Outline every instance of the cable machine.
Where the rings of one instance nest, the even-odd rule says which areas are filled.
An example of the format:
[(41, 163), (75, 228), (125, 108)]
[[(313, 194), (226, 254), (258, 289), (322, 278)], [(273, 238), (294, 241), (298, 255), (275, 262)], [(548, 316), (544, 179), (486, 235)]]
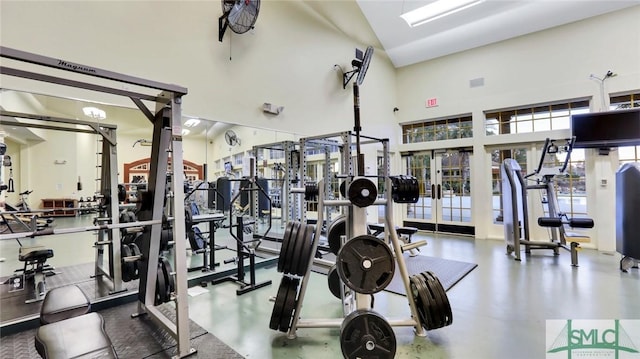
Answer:
[[(40, 73), (8, 67), (3, 64), (0, 68), (2, 74), (105, 93), (128, 97), (153, 125), (153, 137), (148, 187), (149, 199), (146, 204), (148, 211), (139, 214), (139, 222), (120, 224), (118, 216), (117, 185), (117, 171), (109, 171), (108, 188), (104, 182), (103, 187), (111, 216), (109, 223), (103, 223), (88, 227), (40, 231), (16, 234), (17, 235), (31, 236), (101, 230), (107, 230), (114, 271), (111, 278), (119, 277), (118, 266), (122, 258), (118, 233), (119, 228), (144, 227), (141, 254), (130, 260), (140, 260), (140, 283), (138, 295), (138, 314), (147, 314), (177, 341), (177, 357), (185, 357), (196, 352), (190, 346), (188, 307), (186, 256), (182, 255), (186, 250), (183, 194), (183, 152), (181, 128), (181, 98), (188, 93), (184, 87), (139, 78), (93, 67), (0, 46), (0, 57), (43, 67)], [(161, 232), (171, 221), (175, 252), (173, 270), (160, 272), (159, 268), (168, 269), (159, 256)], [(45, 74), (44, 67), (62, 70), (93, 78), (94, 82), (79, 81)], [(121, 89), (120, 85), (111, 87), (103, 85), (94, 78), (127, 84), (149, 90), (162, 91), (157, 96)], [(157, 305), (170, 300), (175, 301), (175, 323), (158, 309)], [(176, 283), (170, 292), (160, 293), (163, 300), (158, 301), (156, 291), (161, 285), (162, 280)], [(116, 164), (115, 151), (112, 158), (109, 146), (103, 154), (103, 158), (108, 154), (110, 163)], [(155, 104), (154, 110), (149, 109), (143, 100)], [(0, 235), (1, 240), (7, 235)], [(170, 213), (164, 211), (171, 208)]]

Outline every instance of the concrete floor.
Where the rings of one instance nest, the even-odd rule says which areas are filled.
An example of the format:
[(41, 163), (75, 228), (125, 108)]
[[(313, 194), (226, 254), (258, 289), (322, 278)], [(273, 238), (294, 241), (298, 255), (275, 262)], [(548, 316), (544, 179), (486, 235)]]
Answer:
[[(412, 328), (402, 327), (394, 328), (397, 341), (397, 358), (543, 358), (548, 347), (547, 336), (555, 337), (554, 333), (546, 333), (546, 319), (640, 319), (640, 271), (636, 268), (625, 274), (618, 270), (619, 255), (604, 254), (593, 250), (581, 250), (580, 255), (580, 268), (570, 267), (570, 255), (565, 251), (555, 258), (550, 251), (538, 251), (518, 262), (506, 255), (503, 242), (444, 236), (422, 235), (430, 244), (422, 249), (422, 254), (456, 260), (478, 263), (478, 267), (452, 288), (448, 293), (454, 320), (451, 326), (431, 331), (424, 338), (415, 336)], [(298, 329), (296, 340), (287, 339), (286, 334), (270, 330), (268, 326), (273, 304), (268, 298), (275, 296), (282, 275), (273, 268), (259, 270), (258, 280), (273, 279), (273, 285), (241, 296), (235, 296), (236, 286), (230, 283), (207, 287), (207, 293), (189, 298), (190, 318), (247, 358), (340, 358), (339, 329)], [(329, 292), (325, 276), (312, 272), (301, 318), (338, 318), (341, 314), (341, 304)], [(409, 310), (405, 297), (385, 292), (375, 294), (375, 310), (388, 317), (397, 319), (408, 318)], [(630, 334), (640, 348), (640, 321), (635, 321), (637, 329)]]
[[(417, 337), (410, 327), (394, 327), (397, 343), (397, 358), (543, 358), (554, 335), (546, 332), (546, 319), (635, 319), (636, 327), (626, 330), (640, 349), (640, 270), (634, 269), (625, 274), (618, 270), (619, 255), (587, 250), (579, 251), (580, 268), (570, 267), (570, 253), (563, 251), (557, 258), (549, 251), (536, 251), (519, 262), (506, 255), (504, 242), (418, 233), (413, 240), (425, 239), (430, 243), (421, 249), (421, 254), (455, 260), (477, 263), (478, 267), (447, 292), (453, 311), (453, 325), (428, 332), (426, 337)], [(207, 287), (205, 293), (189, 298), (189, 314), (191, 319), (247, 358), (338, 358), (342, 356), (339, 341), (340, 329), (298, 329), (297, 339), (287, 339), (286, 334), (268, 329), (273, 303), (270, 298), (275, 296), (282, 275), (273, 267), (257, 270), (257, 281), (272, 280), (272, 285), (240, 296), (236, 295), (237, 284), (225, 283)], [(28, 241), (53, 247), (56, 253), (52, 264), (62, 266), (93, 261), (94, 252), (91, 246), (94, 238), (91, 232), (74, 236), (41, 237)], [(324, 318), (341, 318), (341, 302), (330, 294), (325, 276), (312, 272), (301, 315), (303, 319)], [(375, 295), (375, 311), (389, 318), (404, 319), (410, 317), (406, 297), (382, 291)], [(1, 241), (0, 254), (8, 260), (0, 265), (0, 272), (7, 276), (16, 266), (17, 244), (13, 241)], [(234, 256), (234, 251), (222, 250), (216, 259), (221, 260)], [(196, 266), (201, 256), (191, 256), (190, 262)], [(220, 232), (219, 243), (224, 245), (225, 237)]]

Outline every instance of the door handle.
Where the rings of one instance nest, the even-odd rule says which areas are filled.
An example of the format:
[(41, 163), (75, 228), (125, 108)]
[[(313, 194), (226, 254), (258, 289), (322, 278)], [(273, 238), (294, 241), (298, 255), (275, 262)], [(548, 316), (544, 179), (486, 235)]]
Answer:
[(431, 186), (431, 198), (434, 199), (435, 199), (436, 194), (435, 193), (435, 186), (433, 183)]
[(441, 198), (441, 186), (439, 183), (437, 186), (437, 199), (440, 200)]

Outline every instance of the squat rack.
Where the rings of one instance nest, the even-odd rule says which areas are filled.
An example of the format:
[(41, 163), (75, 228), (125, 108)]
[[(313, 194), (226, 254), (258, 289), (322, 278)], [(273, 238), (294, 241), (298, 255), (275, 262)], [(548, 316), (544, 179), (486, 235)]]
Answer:
[[(1, 46), (0, 57), (40, 66), (62, 70), (91, 77), (138, 86), (143, 88), (162, 91), (157, 96), (81, 81), (49, 75), (41, 72), (33, 72), (0, 65), (0, 74), (128, 97), (153, 125), (153, 137), (148, 188), (152, 198), (151, 210), (147, 217), (140, 220), (151, 221), (150, 231), (146, 231), (148, 245), (142, 248), (141, 267), (147, 269), (140, 272), (139, 303), (139, 312), (144, 312), (167, 331), (177, 341), (177, 356), (183, 358), (196, 352), (190, 346), (189, 323), (187, 296), (187, 279), (186, 256), (174, 255), (176, 283), (175, 304), (176, 324), (154, 305), (156, 282), (152, 276), (147, 281), (147, 272), (156, 273), (158, 266), (165, 197), (167, 197), (169, 207), (173, 209), (173, 238), (176, 254), (184, 253), (186, 249), (184, 214), (184, 185), (181, 110), (182, 96), (187, 95), (187, 89), (181, 86), (148, 80), (59, 59), (39, 55)], [(110, 230), (114, 260), (120, 263), (120, 240), (117, 234), (118, 216), (111, 215), (111, 225), (101, 226)], [(114, 198), (117, 194), (117, 170), (110, 173), (110, 186), (104, 196)], [(110, 214), (118, 213), (118, 201), (110, 200)], [(172, 175), (168, 196), (166, 178), (167, 174)], [(150, 110), (143, 101), (155, 103), (155, 111)], [(171, 156), (172, 168), (167, 165)], [(82, 227), (78, 232), (86, 230)]]

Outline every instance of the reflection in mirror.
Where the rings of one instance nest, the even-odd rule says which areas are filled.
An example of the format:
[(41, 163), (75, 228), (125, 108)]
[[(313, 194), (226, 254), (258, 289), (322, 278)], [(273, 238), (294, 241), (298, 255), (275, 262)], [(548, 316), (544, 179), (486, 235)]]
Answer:
[[(30, 246), (51, 250), (52, 256), (46, 259), (46, 288), (52, 288), (73, 283), (78, 284), (91, 300), (112, 296), (113, 280), (125, 282), (122, 286), (128, 292), (137, 290), (137, 279), (110, 278), (113, 268), (109, 255), (97, 256), (95, 244), (99, 237), (94, 230), (22, 238), (18, 233), (53, 227), (54, 231), (93, 227), (100, 216), (101, 192), (103, 138), (83, 123), (89, 122), (105, 127), (115, 127), (118, 178), (120, 207), (119, 222), (135, 220), (129, 212), (135, 212), (140, 191), (146, 189), (151, 151), (152, 124), (138, 109), (1, 88), (0, 106), (2, 110), (0, 125), (0, 142), (5, 143), (7, 149), (0, 168), (0, 182), (7, 186), (2, 192), (2, 221), (0, 237), (0, 276), (3, 283), (20, 273), (26, 264), (20, 260), (20, 253)], [(272, 143), (297, 142), (299, 138), (293, 134), (229, 124), (190, 116), (183, 116), (183, 151), (186, 177), (188, 185), (185, 207), (192, 212), (187, 224), (188, 253), (177, 254), (169, 247), (165, 255), (186, 255), (191, 283), (223, 277), (235, 270), (237, 261), (238, 234), (231, 216), (253, 217), (260, 227), (249, 225), (242, 231), (248, 247), (256, 248), (260, 242), (251, 240), (268, 228), (268, 218), (281, 216), (268, 185), (264, 191), (271, 201), (273, 209), (267, 217), (264, 204), (257, 212), (242, 212), (250, 199), (238, 197), (231, 208), (231, 200), (241, 192), (242, 178), (251, 175), (249, 158), (256, 158), (255, 146)], [(1, 322), (37, 316), (41, 302), (25, 303), (34, 297), (35, 285), (26, 282), (23, 288), (14, 290), (7, 285), (1, 287)], [(269, 177), (282, 182), (282, 176), (277, 174), (282, 158), (266, 159), (264, 152), (254, 163), (259, 178)], [(122, 253), (133, 251), (130, 244), (136, 243), (137, 235), (121, 233), (121, 239), (129, 249), (120, 248)], [(221, 196), (218, 185), (219, 178), (228, 178), (230, 193)], [(275, 253), (257, 252), (259, 261), (274, 257)], [(283, 230), (283, 223), (271, 225), (273, 233)], [(47, 122), (44, 117), (71, 121)], [(270, 189), (280, 188), (272, 183)], [(107, 254), (109, 246), (102, 246)]]

